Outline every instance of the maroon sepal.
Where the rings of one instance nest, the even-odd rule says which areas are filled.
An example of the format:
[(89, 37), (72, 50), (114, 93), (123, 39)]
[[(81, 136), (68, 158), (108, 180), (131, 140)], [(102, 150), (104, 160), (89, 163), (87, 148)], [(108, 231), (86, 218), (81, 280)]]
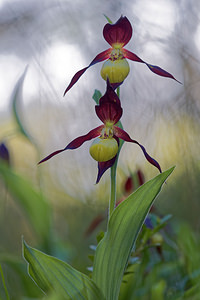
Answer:
[(120, 119), (122, 115), (123, 111), (121, 107), (120, 99), (119, 98), (115, 92), (110, 84), (108, 77), (107, 79), (107, 89), (105, 94), (101, 97), (99, 101), (99, 105), (96, 105), (95, 107), (96, 113), (99, 118), (104, 124), (108, 121), (113, 122), (113, 124), (116, 124)]
[(112, 44), (118, 43), (122, 44), (122, 46), (126, 45), (128, 43), (132, 36), (132, 27), (127, 17), (123, 17), (121, 16), (116, 23), (112, 24), (108, 23), (104, 26), (103, 33), (103, 35), (106, 41), (112, 46), (114, 45)]
[(115, 125), (114, 131), (115, 135), (119, 138), (127, 142), (131, 142), (137, 144), (142, 150), (144, 155), (148, 162), (155, 166), (160, 172), (161, 173), (162, 173), (161, 168), (158, 162), (154, 159), (147, 153), (145, 148), (139, 143), (135, 140), (131, 139), (127, 132), (126, 132), (122, 129), (116, 126)]
[(140, 169), (137, 171), (138, 183), (139, 181), (139, 186), (143, 185), (145, 181), (145, 178), (143, 173)]
[(183, 84), (179, 81), (171, 74), (158, 66), (153, 65), (146, 63), (145, 63), (152, 72), (158, 75), (163, 77), (167, 77), (172, 79), (176, 81), (181, 84)]
[(97, 127), (89, 132), (85, 135), (79, 137), (75, 139), (70, 143), (66, 146), (65, 150), (71, 149), (71, 150), (75, 149), (79, 147), (85, 142), (90, 140), (100, 135), (102, 130), (104, 126), (105, 125), (101, 125)]
[(112, 167), (115, 162), (117, 155), (115, 157), (108, 161), (104, 162), (98, 162), (98, 173), (97, 177), (96, 184), (99, 183), (100, 180), (103, 174), (104, 174), (106, 170)]
[(172, 79), (178, 82), (178, 83), (182, 83), (179, 81), (171, 74), (158, 66), (152, 65), (147, 63), (138, 57), (137, 55), (126, 49), (122, 49), (124, 57), (133, 61), (134, 61), (146, 64), (149, 69), (154, 73), (158, 75), (163, 77), (167, 77)]
[(85, 135), (79, 137), (75, 139), (71, 142), (64, 148), (56, 151), (52, 153), (40, 161), (38, 164), (40, 164), (48, 160), (54, 156), (66, 150), (71, 150), (75, 149), (79, 147), (85, 142), (90, 140), (100, 135), (101, 133), (102, 128), (103, 130), (104, 125), (102, 125), (92, 130), (88, 133)]
[(121, 106), (121, 103), (119, 98), (115, 92), (112, 86), (109, 81), (109, 79), (107, 76), (107, 86), (106, 93), (101, 97), (99, 101), (99, 105), (100, 105), (105, 102), (114, 102)]
[(40, 164), (48, 160), (54, 156), (66, 150), (65, 148), (63, 149), (61, 149), (54, 152), (49, 155), (37, 163)]
[(128, 50), (123, 48), (122, 50), (124, 57), (129, 59), (133, 61), (141, 62), (142, 63), (146, 63), (141, 59), (137, 56), (137, 55), (132, 52)]
[(82, 69), (75, 74), (71, 80), (70, 84), (69, 84), (64, 93), (64, 96), (72, 87), (79, 79), (88, 68), (95, 64), (105, 60), (109, 58), (110, 56), (110, 54), (112, 50), (112, 48), (110, 48), (98, 54), (88, 66)]
[(134, 184), (132, 176), (129, 176), (126, 180), (124, 186), (124, 190), (126, 194), (129, 194), (133, 192), (134, 188)]
[(96, 113), (100, 120), (105, 124), (107, 121), (112, 122), (115, 124), (119, 121), (122, 115), (123, 110), (122, 110), (121, 106), (120, 106), (115, 103), (109, 102), (107, 102), (100, 105), (96, 105), (95, 108)]
[[(116, 159), (118, 154), (110, 160), (105, 162), (98, 162), (98, 173), (97, 177), (96, 184), (99, 183), (100, 180), (102, 176), (105, 172), (108, 169), (112, 167), (115, 162)], [(113, 137), (116, 139), (116, 140), (118, 144), (119, 147), (119, 138), (116, 136)]]

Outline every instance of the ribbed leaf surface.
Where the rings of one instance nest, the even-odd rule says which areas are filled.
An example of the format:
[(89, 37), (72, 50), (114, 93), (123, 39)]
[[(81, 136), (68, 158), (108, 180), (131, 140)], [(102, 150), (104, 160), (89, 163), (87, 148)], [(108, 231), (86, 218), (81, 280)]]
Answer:
[(112, 214), (108, 225), (108, 229), (104, 237), (99, 244), (96, 251), (94, 263), (93, 279), (95, 282), (102, 290), (106, 300), (117, 300), (119, 295), (120, 287), (124, 271), (130, 255), (130, 253), (143, 223), (148, 212), (155, 198), (158, 194), (162, 185), (170, 174), (171, 174), (174, 168), (173, 167), (144, 184), (117, 207)]
[(23, 249), (24, 257), (28, 263), (28, 270), (31, 277), (44, 292), (44, 293), (55, 294), (57, 299), (61, 300), (62, 299), (87, 300), (102, 300), (104, 299), (101, 292), (90, 278), (84, 274), (76, 270), (72, 267), (66, 263), (54, 257), (45, 254), (35, 249), (30, 247), (23, 240)]

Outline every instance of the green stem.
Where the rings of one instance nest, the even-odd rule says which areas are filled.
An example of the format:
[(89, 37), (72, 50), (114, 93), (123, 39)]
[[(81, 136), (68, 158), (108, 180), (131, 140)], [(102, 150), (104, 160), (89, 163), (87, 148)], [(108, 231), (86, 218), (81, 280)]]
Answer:
[(10, 299), (6, 285), (5, 280), (3, 273), (3, 270), (0, 263), (0, 272), (2, 279), (2, 281), (4, 289), (6, 295), (6, 299), (9, 300), (10, 300)]
[(118, 160), (117, 158), (114, 164), (111, 168), (110, 174), (111, 180), (111, 187), (109, 207), (109, 220), (110, 218), (110, 217), (115, 207), (116, 201), (116, 177), (117, 161)]
[[(116, 175), (118, 159), (121, 148), (123, 144), (123, 141), (120, 140), (119, 148), (118, 152), (117, 157), (114, 164), (111, 168), (110, 172), (111, 184), (110, 194), (109, 211), (109, 220), (110, 218), (110, 217), (115, 208), (116, 202)], [(117, 88), (117, 92), (118, 98), (120, 95), (120, 87)], [(123, 127), (120, 121), (116, 125), (123, 129)]]

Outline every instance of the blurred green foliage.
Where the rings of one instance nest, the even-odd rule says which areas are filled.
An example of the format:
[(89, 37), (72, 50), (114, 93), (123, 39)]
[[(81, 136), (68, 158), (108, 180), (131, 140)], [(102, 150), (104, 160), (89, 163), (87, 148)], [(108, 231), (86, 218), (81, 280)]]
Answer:
[[(200, 293), (199, 281), (200, 277), (200, 262), (199, 258), (200, 248), (200, 238), (189, 225), (180, 222), (175, 224), (169, 216), (160, 217), (155, 213), (156, 209), (155, 207), (149, 216), (152, 226), (144, 225), (137, 241), (136, 247), (132, 250), (131, 257), (127, 266), (120, 292), (120, 300), (127, 299), (149, 300), (164, 299), (176, 300), (183, 299), (199, 299)], [(89, 247), (89, 243), (95, 244), (95, 231), (86, 239), (85, 232), (90, 221), (99, 211), (89, 210), (86, 204), (74, 211), (78, 219), (82, 218), (82, 222), (71, 223), (70, 234), (64, 234), (56, 231), (55, 220), (50, 209), (46, 205), (40, 192), (36, 190), (30, 182), (15, 172), (8, 166), (1, 161), (0, 167), (1, 181), (1, 185), (6, 193), (1, 193), (1, 201), (5, 197), (12, 198), (20, 210), (21, 215), (20, 221), (24, 220), (21, 225), (18, 219), (12, 220), (15, 226), (21, 226), (18, 230), (25, 234), (26, 238), (38, 248), (46, 252), (64, 260), (85, 272), (83, 273), (90, 274), (85, 267), (92, 265), (87, 256), (88, 253), (95, 253)], [(2, 235), (0, 262), (2, 269), (0, 281), (0, 293), (1, 299), (8, 299), (7, 292), (10, 299), (43, 299), (43, 294), (27, 274), (27, 268), (21, 256), (21, 250), (11, 249), (4, 245), (5, 237)], [(70, 220), (65, 218), (62, 222), (62, 226), (69, 226)], [(76, 243), (71, 239), (69, 235), (78, 235), (75, 237)], [(3, 225), (9, 228), (11, 220), (7, 219), (8, 224)], [(24, 226), (29, 227), (29, 231), (23, 229)], [(105, 230), (104, 223), (102, 223), (101, 229)], [(61, 219), (65, 211), (60, 212)], [(56, 222), (59, 222), (59, 216), (57, 216)], [(50, 230), (51, 225), (55, 230)], [(38, 211), (38, 217), (34, 216)], [(13, 237), (13, 244), (16, 242)], [(46, 217), (49, 222), (45, 222)], [(38, 229), (41, 225), (42, 230)], [(45, 205), (45, 209), (41, 208)]]
[[(200, 249), (200, 240), (198, 235), (195, 236), (190, 227), (185, 224), (179, 224), (180, 227), (176, 234), (172, 226), (171, 222), (164, 222), (165, 226), (159, 230), (162, 219), (157, 217), (157, 224), (153, 230), (144, 227), (137, 241), (137, 246), (132, 253), (132, 258), (127, 267), (127, 272), (124, 277), (124, 282), (121, 291), (120, 300), (125, 299), (157, 300), (168, 299), (172, 300), (179, 299), (199, 299), (200, 293), (199, 285), (200, 267), (200, 261), (195, 261), (196, 263), (195, 268), (193, 264), (195, 256), (196, 258)], [(159, 236), (158, 243), (155, 243), (155, 231), (158, 230)], [(191, 244), (191, 238), (194, 242)], [(190, 249), (190, 253), (188, 250), (188, 245)]]
[[(44, 295), (27, 274), (27, 268), (21, 254), (21, 236), (23, 235), (29, 244), (72, 265), (86, 274), (91, 274), (87, 267), (92, 266), (88, 256), (93, 257), (95, 247), (90, 247), (91, 243), (96, 245), (95, 234), (106, 230), (106, 219), (102, 222), (100, 227), (89, 236), (85, 235), (88, 227), (96, 215), (101, 214), (105, 215), (106, 204), (94, 205), (93, 199), (88, 198), (87, 203), (82, 203), (77, 199), (69, 200), (69, 196), (56, 189), (55, 193), (56, 199), (52, 202), (47, 191), (43, 189), (41, 173), (37, 176), (36, 183), (30, 179), (30, 175), (26, 169), (23, 175), (15, 169), (11, 162), (8, 166), (4, 161), (0, 161), (0, 235), (1, 239), (0, 248), (0, 299), (26, 300), (31, 299), (44, 299)], [(174, 182), (170, 181), (164, 191), (150, 216), (153, 228), (144, 225), (127, 266), (120, 292), (120, 300), (128, 299), (147, 300), (167, 299), (172, 300), (200, 300), (200, 261), (199, 257), (200, 249), (200, 236), (196, 231), (199, 227), (199, 179), (200, 175), (199, 166), (194, 159), (188, 163), (188, 169), (177, 176)], [(20, 118), (19, 100), (21, 99), (21, 88), (25, 74), (24, 73), (17, 84), (13, 96), (13, 107), (14, 117), (18, 130), (38, 152), (37, 146), (29, 137)], [(169, 220), (167, 216), (159, 216), (164, 213), (172, 213), (176, 215)], [(94, 100), (98, 101), (100, 91), (95, 91)], [(123, 197), (123, 189), (119, 187), (118, 198)], [(125, 173), (121, 168), (120, 172), (125, 179)], [(188, 221), (183, 223), (183, 215)], [(56, 295), (52, 295), (51, 299), (56, 299)], [(66, 204), (62, 199), (67, 199)], [(191, 200), (192, 206), (188, 205)]]

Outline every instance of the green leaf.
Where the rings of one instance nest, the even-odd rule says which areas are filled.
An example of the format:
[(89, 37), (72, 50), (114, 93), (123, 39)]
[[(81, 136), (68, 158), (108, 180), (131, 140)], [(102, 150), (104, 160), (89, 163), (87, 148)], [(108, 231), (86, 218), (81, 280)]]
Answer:
[(46, 200), (41, 192), (37, 191), (27, 179), (25, 179), (16, 173), (10, 168), (2, 161), (0, 161), (0, 175), (4, 182), (6, 187), (12, 195), (19, 203), (26, 213), (27, 218), (37, 234), (45, 244), (47, 247), (48, 240), (50, 233), (50, 229), (51, 211), (49, 206)]
[(193, 300), (191, 299), (195, 300), (200, 299), (200, 284), (198, 283), (196, 284), (184, 292), (184, 293), (182, 297), (183, 298), (177, 299), (180, 300), (182, 299)]
[(132, 249), (147, 214), (155, 198), (158, 194), (162, 185), (174, 169), (174, 167), (157, 176), (143, 185), (132, 194), (115, 209), (112, 214), (108, 224), (108, 229), (104, 237), (98, 245), (96, 251), (94, 263), (93, 280), (99, 286), (103, 292), (104, 296), (107, 300), (117, 300), (119, 293), (123, 275)]
[[(1, 249), (0, 256), (0, 264), (1, 264), (6, 267), (6, 279), (11, 278), (15, 278), (14, 283), (13, 281), (11, 286), (9, 283), (10, 291), (9, 291), (11, 295), (10, 296), (12, 300), (13, 298), (13, 294), (15, 295), (15, 299), (21, 299), (22, 290), (23, 290), (23, 296), (26, 297), (30, 296), (31, 297), (35, 299), (37, 298), (38, 299), (42, 294), (41, 289), (38, 288), (27, 274), (26, 267), (21, 257), (14, 254), (8, 253), (8, 251), (4, 252)], [(25, 298), (22, 299), (25, 300)], [(1, 297), (0, 298), (2, 300)]]
[(102, 96), (101, 92), (98, 90), (96, 88), (92, 97), (94, 101), (95, 101), (97, 105), (99, 104), (99, 100)]
[(8, 300), (10, 300), (9, 294), (7, 288), (4, 276), (3, 271), (1, 264), (0, 265), (0, 273), (2, 281), (3, 287), (5, 292), (6, 298)]
[(105, 231), (100, 231), (97, 235), (96, 237), (97, 241), (98, 244), (102, 239), (103, 238), (105, 233), (103, 232)]
[(110, 24), (114, 24), (113, 23), (110, 18), (106, 15), (104, 13), (104, 16)]
[(14, 117), (17, 124), (20, 132), (30, 141), (32, 142), (32, 141), (29, 135), (25, 129), (19, 113), (19, 107), (20, 101), (22, 98), (22, 91), (24, 79), (27, 71), (27, 67), (26, 66), (25, 70), (21, 76), (18, 80), (16, 84), (13, 92), (11, 101), (12, 103), (12, 108)]
[(28, 263), (28, 269), (29, 273), (32, 278), (41, 289), (46, 293), (54, 293), (57, 295), (57, 299), (94, 300), (102, 300), (104, 299), (100, 290), (90, 278), (84, 274), (76, 270), (72, 267), (66, 263), (54, 257), (45, 254), (35, 249), (28, 246), (24, 240), (23, 242), (23, 251), (24, 257)]

